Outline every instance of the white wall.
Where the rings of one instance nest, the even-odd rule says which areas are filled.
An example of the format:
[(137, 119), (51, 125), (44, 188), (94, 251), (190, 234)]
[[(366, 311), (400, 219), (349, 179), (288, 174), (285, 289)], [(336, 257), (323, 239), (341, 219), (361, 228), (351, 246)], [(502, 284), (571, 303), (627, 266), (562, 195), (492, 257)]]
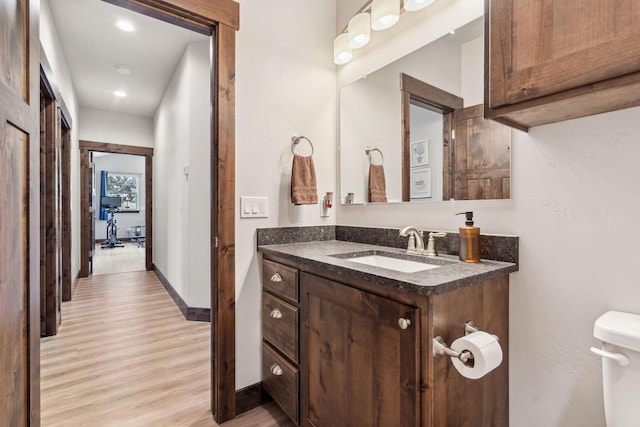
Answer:
[[(208, 42), (191, 43), (185, 51), (153, 120), (155, 140), (154, 161), (154, 263), (190, 307), (210, 307), (210, 146), (210, 55)], [(189, 176), (185, 175), (183, 168), (189, 164)]]
[[(640, 170), (636, 164), (640, 154), (640, 108), (636, 108), (533, 128), (528, 134), (515, 131), (512, 147), (512, 199), (503, 201), (472, 201), (448, 203), (352, 206), (337, 206), (338, 224), (395, 227), (411, 224), (428, 229), (456, 231), (463, 221), (453, 213), (468, 210), (476, 211), (475, 220), (483, 233), (520, 235), (520, 271), (510, 275), (510, 425), (517, 427), (600, 427), (604, 425), (600, 360), (589, 352), (589, 346), (599, 344), (592, 336), (594, 319), (609, 309), (640, 313), (640, 264), (635, 261), (637, 250), (636, 225), (640, 202), (637, 185), (640, 180)], [(375, 58), (395, 59), (397, 52), (385, 49), (375, 52)], [(366, 67), (352, 66), (348, 73), (355, 75)], [(373, 61), (364, 57), (359, 61), (365, 65)], [(400, 38), (390, 45), (407, 39)]]
[(48, 0), (42, 0), (40, 14), (40, 42), (54, 75), (55, 81), (51, 83), (58, 87), (62, 99), (69, 111), (69, 118), (72, 122), (70, 155), (71, 165), (70, 187), (71, 191), (71, 223), (72, 231), (71, 254), (71, 279), (75, 280), (80, 267), (80, 178), (78, 134), (79, 120), (77, 97), (71, 79), (71, 75), (60, 43), (52, 16)]
[(79, 139), (88, 141), (127, 145), (131, 146), (154, 147), (153, 126), (152, 118), (147, 117), (120, 113), (86, 107), (80, 108), (79, 135)]
[[(144, 226), (146, 210), (145, 205), (145, 157), (143, 156), (116, 154), (108, 154), (94, 157), (94, 177), (96, 200), (96, 206), (99, 206), (101, 190), (101, 171), (106, 171), (110, 173), (115, 173), (140, 174), (139, 184), (138, 203), (139, 212), (135, 213), (124, 213), (125, 209), (121, 209), (121, 212), (115, 214), (118, 238), (127, 238), (131, 237), (128, 232), (129, 227), (140, 225)], [(96, 210), (95, 230), (95, 239), (106, 239), (106, 233), (107, 221), (99, 219), (98, 207)]]
[[(331, 209), (329, 218), (321, 218), (321, 205), (293, 206), (289, 198), (292, 156), (290, 147), (292, 134), (301, 134), (309, 137), (315, 146), (314, 161), (316, 167), (319, 198), (327, 191), (336, 192), (336, 80), (332, 49), (336, 20), (334, 1), (292, 0), (266, 1), (240, 0), (241, 25), (237, 34), (236, 85), (236, 213), (236, 388), (240, 388), (261, 381), (261, 281), (256, 244), (256, 228), (263, 227), (335, 224), (335, 209)], [(270, 217), (265, 219), (239, 219), (239, 196), (268, 196), (270, 205)]]

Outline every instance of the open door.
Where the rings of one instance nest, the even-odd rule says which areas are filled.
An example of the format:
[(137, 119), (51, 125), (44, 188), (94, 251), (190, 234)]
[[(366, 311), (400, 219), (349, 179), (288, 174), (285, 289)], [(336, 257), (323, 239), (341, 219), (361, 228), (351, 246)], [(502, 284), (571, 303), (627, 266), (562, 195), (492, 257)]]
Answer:
[(35, 0), (3, 0), (0, 10), (0, 39), (0, 102), (0, 181), (2, 185), (0, 192), (0, 298), (0, 381), (2, 392), (0, 400), (0, 419), (5, 426), (39, 426), (39, 402), (40, 398), (39, 349), (40, 330), (39, 307), (39, 245), (40, 241), (39, 214), (40, 195), (39, 162), (39, 47), (38, 40), (39, 2)]

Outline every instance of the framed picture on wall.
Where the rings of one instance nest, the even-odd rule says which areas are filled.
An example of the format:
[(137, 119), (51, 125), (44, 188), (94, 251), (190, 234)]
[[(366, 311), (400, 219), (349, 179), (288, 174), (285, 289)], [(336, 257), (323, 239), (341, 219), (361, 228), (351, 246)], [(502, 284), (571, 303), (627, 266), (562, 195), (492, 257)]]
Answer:
[(431, 167), (421, 167), (417, 168), (411, 169), (410, 174), (410, 200), (432, 198), (432, 174)]
[(417, 167), (424, 166), (429, 164), (429, 139), (424, 139), (426, 140), (421, 140), (410, 143), (410, 167)]

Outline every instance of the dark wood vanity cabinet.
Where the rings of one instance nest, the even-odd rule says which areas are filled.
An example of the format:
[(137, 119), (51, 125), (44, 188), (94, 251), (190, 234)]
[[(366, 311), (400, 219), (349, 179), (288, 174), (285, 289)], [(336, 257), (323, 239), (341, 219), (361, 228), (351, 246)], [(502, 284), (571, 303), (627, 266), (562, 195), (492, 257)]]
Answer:
[[(263, 386), (294, 422), (302, 426), (379, 427), (508, 427), (508, 275), (502, 275), (438, 295), (422, 296), (383, 287), (368, 281), (352, 281), (318, 269), (300, 270), (266, 257), (263, 261)], [(478, 381), (464, 378), (456, 371), (448, 357), (433, 357), (432, 339), (440, 335), (448, 345), (464, 334), (464, 324), (471, 319), (482, 329), (498, 336), (504, 352), (503, 364)]]
[(555, 0), (542, 1), (520, 0), (486, 0), (485, 31), (485, 116), (522, 129), (544, 124), (640, 105), (640, 3), (636, 0), (585, 0), (577, 1)]
[(267, 260), (263, 260), (262, 326), (263, 344), (263, 386), (289, 417), (297, 423), (299, 418), (299, 354), (298, 287), (298, 269)]
[(337, 425), (344, 426), (416, 426), (419, 419), (417, 396), (419, 392), (419, 309), (406, 305), (306, 273), (300, 273), (300, 293), (302, 318), (301, 329), (301, 369), (304, 373), (301, 384), (301, 426)]

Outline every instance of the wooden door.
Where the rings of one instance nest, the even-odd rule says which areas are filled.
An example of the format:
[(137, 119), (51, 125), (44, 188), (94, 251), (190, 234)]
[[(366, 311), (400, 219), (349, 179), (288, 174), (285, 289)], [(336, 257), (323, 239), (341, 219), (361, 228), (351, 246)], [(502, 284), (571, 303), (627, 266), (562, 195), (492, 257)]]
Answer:
[(0, 294), (0, 386), (2, 393), (0, 400), (0, 421), (4, 426), (39, 426), (39, 337), (39, 159), (39, 77), (38, 38), (39, 2), (35, 0), (3, 0), (0, 10), (0, 90), (0, 196)]
[[(306, 426), (374, 427), (413, 426), (419, 425), (419, 329), (419, 309), (305, 273), (300, 274), (301, 320), (301, 425)], [(401, 318), (412, 322), (405, 330), (398, 324)]]
[(489, 106), (493, 108), (503, 105), (512, 104), (626, 75), (640, 70), (640, 2), (636, 0), (582, 0), (578, 2), (562, 0), (490, 0), (488, 4), (488, 16), (490, 21), (489, 44), (491, 54), (489, 72)]
[(511, 128), (493, 121), (484, 119), (484, 108), (482, 104), (454, 111), (455, 134), (452, 171), (454, 184), (452, 197), (457, 200), (510, 199)]

